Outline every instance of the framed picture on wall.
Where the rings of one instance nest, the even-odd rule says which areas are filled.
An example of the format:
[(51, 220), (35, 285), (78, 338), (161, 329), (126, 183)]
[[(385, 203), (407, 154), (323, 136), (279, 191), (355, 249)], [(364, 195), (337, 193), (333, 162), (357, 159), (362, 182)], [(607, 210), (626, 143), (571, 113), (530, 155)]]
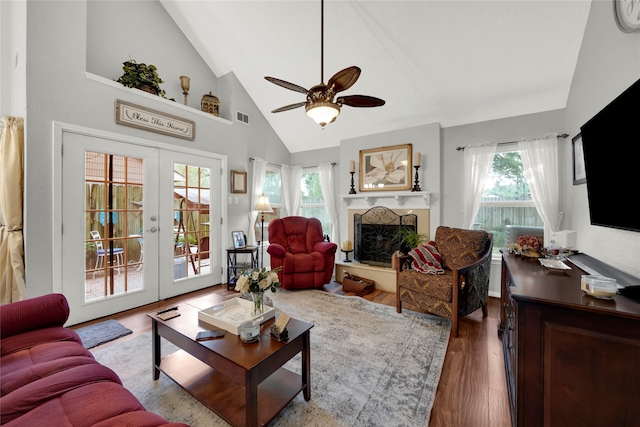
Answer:
[(230, 173), (231, 174), (230, 179), (230, 189), (231, 193), (243, 194), (247, 193), (247, 171), (231, 170)]
[(577, 185), (586, 183), (586, 172), (584, 158), (582, 137), (580, 132), (572, 139), (573, 167), (573, 185)]
[(372, 149), (360, 150), (359, 155), (360, 159), (359, 186), (361, 192), (370, 191), (402, 191), (411, 189), (411, 172), (412, 144), (403, 144)]

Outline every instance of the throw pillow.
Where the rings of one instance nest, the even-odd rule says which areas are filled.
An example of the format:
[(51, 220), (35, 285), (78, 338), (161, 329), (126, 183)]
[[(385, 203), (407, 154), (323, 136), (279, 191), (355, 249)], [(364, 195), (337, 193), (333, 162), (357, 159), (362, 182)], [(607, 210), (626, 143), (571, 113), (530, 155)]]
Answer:
[(413, 259), (412, 268), (423, 273), (434, 274), (444, 274), (444, 271), (442, 267), (442, 260), (433, 240), (427, 244), (418, 246), (410, 251), (409, 254)]

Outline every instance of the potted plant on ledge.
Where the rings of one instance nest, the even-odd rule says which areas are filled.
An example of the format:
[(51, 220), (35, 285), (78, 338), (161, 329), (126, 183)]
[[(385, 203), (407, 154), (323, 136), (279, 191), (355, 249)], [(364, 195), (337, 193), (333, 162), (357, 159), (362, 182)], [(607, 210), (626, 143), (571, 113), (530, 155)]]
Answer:
[(127, 60), (123, 65), (124, 74), (116, 81), (127, 87), (138, 89), (166, 98), (165, 93), (159, 86), (163, 81), (159, 76), (156, 68), (153, 64), (138, 63), (134, 60)]

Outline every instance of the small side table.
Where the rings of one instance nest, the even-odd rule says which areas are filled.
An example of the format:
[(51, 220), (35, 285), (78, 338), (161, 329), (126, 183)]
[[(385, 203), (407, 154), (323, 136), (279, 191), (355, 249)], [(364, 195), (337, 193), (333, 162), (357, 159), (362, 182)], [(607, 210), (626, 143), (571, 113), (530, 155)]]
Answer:
[[(235, 286), (236, 279), (240, 271), (245, 268), (256, 268), (258, 265), (258, 246), (246, 246), (242, 248), (227, 248), (227, 290), (230, 290), (232, 286)], [(250, 259), (245, 262), (237, 261), (237, 254), (245, 254), (250, 256)]]

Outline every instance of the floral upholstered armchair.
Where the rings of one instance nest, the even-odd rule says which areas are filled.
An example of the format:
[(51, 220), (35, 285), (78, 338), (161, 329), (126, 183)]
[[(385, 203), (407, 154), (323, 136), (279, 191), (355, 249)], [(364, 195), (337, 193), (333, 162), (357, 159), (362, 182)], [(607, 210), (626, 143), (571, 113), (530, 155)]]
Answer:
[(458, 317), (468, 315), (482, 307), (483, 317), (487, 315), (486, 306), (488, 295), (493, 238), (491, 234), (481, 230), (468, 230), (441, 226), (436, 229), (435, 241), (412, 250), (409, 255), (399, 257), (395, 255), (392, 264), (396, 270), (397, 280), (396, 310), (401, 313), (403, 301), (429, 313), (450, 319), (452, 323), (451, 336), (458, 337)]

